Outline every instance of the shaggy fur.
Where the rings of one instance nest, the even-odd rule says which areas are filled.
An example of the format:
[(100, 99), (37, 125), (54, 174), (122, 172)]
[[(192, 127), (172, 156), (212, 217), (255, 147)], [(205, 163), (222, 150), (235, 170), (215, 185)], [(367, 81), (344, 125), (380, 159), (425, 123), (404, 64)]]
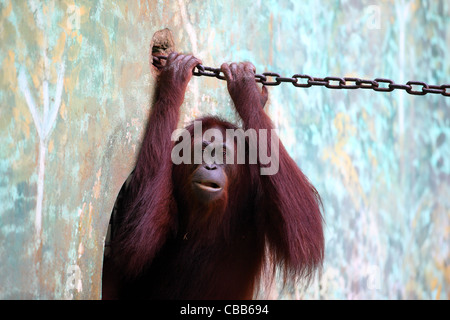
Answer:
[[(121, 191), (123, 201), (118, 204), (118, 227), (112, 243), (110, 256), (104, 261), (103, 298), (176, 299), (251, 299), (263, 269), (265, 261), (271, 261), (273, 269), (280, 267), (284, 271), (285, 281), (298, 278), (310, 279), (316, 268), (321, 266), (324, 255), (324, 244), (320, 196), (286, 151), (281, 142), (279, 148), (279, 171), (274, 175), (260, 176), (260, 164), (227, 165), (228, 183), (224, 197), (207, 206), (195, 201), (188, 185), (195, 165), (174, 165), (171, 161), (171, 151), (174, 144), (171, 140), (171, 134), (176, 128), (179, 118), (179, 111), (195, 60), (176, 54), (170, 57), (160, 75), (155, 100), (133, 176), (128, 186)], [(227, 78), (228, 90), (243, 123), (243, 129), (271, 129), (274, 125), (262, 109), (267, 99), (267, 91), (260, 92), (254, 80), (254, 75), (249, 64), (222, 65), (222, 70)], [(237, 128), (232, 124), (214, 117), (201, 118), (203, 130), (213, 127)], [(187, 127), (193, 137), (193, 125)]]

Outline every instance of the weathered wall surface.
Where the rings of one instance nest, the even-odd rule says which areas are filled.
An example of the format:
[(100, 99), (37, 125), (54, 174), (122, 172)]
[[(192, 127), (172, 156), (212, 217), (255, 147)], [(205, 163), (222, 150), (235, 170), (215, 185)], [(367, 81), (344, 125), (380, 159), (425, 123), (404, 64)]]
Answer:
[[(100, 299), (103, 246), (110, 213), (119, 188), (131, 169), (150, 107), (153, 84), (148, 62), (149, 45), (154, 32), (167, 27), (172, 30), (177, 50), (196, 54), (207, 66), (219, 66), (222, 62), (248, 60), (254, 63), (258, 72), (271, 71), (289, 76), (295, 73), (304, 73), (319, 77), (328, 75), (391, 78), (398, 82), (417, 80), (438, 84), (450, 82), (450, 4), (446, 1), (223, 1), (86, 1), (80, 0), (46, 1), (29, 0), (25, 1), (0, 0), (0, 298), (67, 299)], [(322, 275), (306, 291), (289, 287), (281, 293), (276, 287), (270, 293), (271, 298), (407, 298), (448, 299), (450, 294), (449, 236), (450, 190), (450, 99), (439, 95), (410, 96), (403, 92), (381, 93), (365, 90), (343, 92), (322, 88), (300, 89), (286, 84), (270, 89), (269, 113), (278, 127), (285, 146), (323, 196), (326, 224), (326, 259)], [(180, 125), (204, 113), (220, 114), (232, 121), (236, 119), (223, 80), (195, 77), (189, 86)]]

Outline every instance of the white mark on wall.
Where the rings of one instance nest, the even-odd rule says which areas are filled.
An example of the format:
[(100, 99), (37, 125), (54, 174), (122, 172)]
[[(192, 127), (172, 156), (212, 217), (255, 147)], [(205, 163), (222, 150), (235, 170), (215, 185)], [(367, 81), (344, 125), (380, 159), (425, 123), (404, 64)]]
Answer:
[[(44, 71), (45, 75), (42, 88), (43, 92), (43, 112), (41, 116), (37, 110), (37, 106), (30, 91), (26, 74), (25, 67), (20, 68), (18, 78), (18, 82), (20, 89), (24, 96), (33, 119), (39, 138), (38, 182), (37, 189), (37, 195), (35, 219), (35, 230), (37, 235), (40, 235), (42, 224), (42, 211), (44, 188), (45, 166), (45, 161), (48, 141), (52, 130), (56, 121), (57, 114), (60, 107), (65, 69), (64, 63), (61, 63), (58, 73), (58, 76), (53, 106), (49, 112), (49, 97), (47, 71)], [(47, 70), (47, 62), (44, 62), (44, 66)], [(44, 60), (48, 60), (45, 54), (44, 55)]]
[(366, 8), (366, 13), (368, 16), (367, 22), (366, 23), (366, 27), (371, 30), (379, 30), (381, 27), (381, 10), (380, 6), (376, 5), (371, 5)]
[(78, 6), (74, 5), (69, 5), (67, 8), (66, 12), (68, 16), (67, 22), (67, 26), (69, 30), (79, 30), (80, 28), (81, 14), (81, 10)]
[(381, 270), (379, 266), (375, 265), (370, 265), (366, 267), (367, 281), (366, 285), (368, 290), (380, 290), (381, 288)]
[[(51, 17), (42, 15), (43, 3), (33, 0), (29, 0), (28, 4), (33, 14), (37, 28), (44, 32), (42, 48), (43, 64), (42, 97), (42, 112), (39, 111), (28, 84), (27, 73), (26, 69), (23, 65), (19, 70), (18, 79), (19, 88), (24, 96), (29, 110), (32, 116), (39, 138), (38, 172), (37, 193), (35, 216), (35, 230), (38, 242), (40, 241), (40, 237), (42, 226), (42, 215), (44, 191), (45, 169), (46, 154), (49, 138), (53, 129), (61, 103), (62, 93), (64, 81), (65, 67), (64, 61), (61, 63), (57, 72), (57, 79), (55, 93), (53, 99), (53, 104), (50, 109), (49, 81), (50, 75), (50, 63), (47, 56), (48, 44), (48, 40), (45, 33), (51, 23)], [(76, 22), (80, 11), (73, 7), (74, 13), (71, 21)], [(49, 12), (53, 12), (54, 2), (49, 2)]]
[(74, 298), (73, 293), (75, 289), (78, 293), (82, 292), (82, 273), (80, 267), (77, 265), (70, 265), (67, 270), (67, 273), (68, 277), (66, 283), (64, 294), (64, 298), (68, 300), (72, 300)]

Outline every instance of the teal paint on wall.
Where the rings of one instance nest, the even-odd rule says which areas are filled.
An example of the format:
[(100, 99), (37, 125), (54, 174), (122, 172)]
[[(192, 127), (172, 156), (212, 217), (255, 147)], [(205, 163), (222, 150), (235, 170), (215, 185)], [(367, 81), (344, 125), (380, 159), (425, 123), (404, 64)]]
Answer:
[[(110, 213), (119, 188), (131, 170), (148, 114), (154, 80), (148, 65), (149, 46), (153, 33), (166, 27), (171, 28), (178, 51), (195, 53), (207, 66), (218, 66), (224, 62), (249, 60), (254, 63), (258, 72), (271, 71), (289, 76), (297, 72), (318, 76), (356, 76), (366, 78), (385, 77), (400, 82), (418, 80), (433, 84), (449, 83), (450, 66), (447, 57), (450, 47), (450, 4), (446, 1), (232, 1), (219, 3), (211, 1), (20, 1), (0, 0), (0, 7), (0, 250), (0, 298), (95, 299), (100, 297), (103, 244)], [(322, 275), (306, 291), (299, 287), (288, 287), (283, 291), (276, 285), (266, 292), (271, 298), (339, 298), (390, 299), (403, 298), (448, 299), (450, 294), (449, 239), (450, 190), (449, 99), (435, 95), (416, 97), (403, 92), (381, 93), (366, 90), (338, 91), (321, 88), (300, 89), (286, 84), (270, 89), (269, 112), (287, 149), (323, 196), (326, 224), (326, 258)], [(206, 78), (193, 78), (182, 109), (181, 125), (204, 113), (219, 114), (230, 120), (237, 120), (223, 81)]]

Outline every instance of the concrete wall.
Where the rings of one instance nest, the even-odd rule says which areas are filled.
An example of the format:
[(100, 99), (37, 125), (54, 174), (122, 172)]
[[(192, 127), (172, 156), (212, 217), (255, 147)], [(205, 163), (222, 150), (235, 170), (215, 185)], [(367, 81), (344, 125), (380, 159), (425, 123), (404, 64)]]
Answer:
[[(104, 240), (111, 210), (119, 189), (132, 167), (149, 111), (154, 80), (150, 73), (148, 58), (150, 41), (156, 30), (171, 28), (178, 51), (195, 53), (206, 65), (218, 67), (223, 62), (248, 60), (254, 63), (258, 72), (271, 71), (287, 76), (304, 73), (319, 77), (331, 76), (386, 77), (402, 83), (412, 79), (438, 84), (450, 83), (450, 5), (448, 1), (270, 1), (151, 1), (100, 0), (26, 1), (0, 0), (0, 299), (98, 299), (101, 294), (101, 274)], [(269, 113), (278, 127), (285, 146), (322, 195), (326, 222), (326, 259), (322, 276), (306, 291), (298, 287), (274, 288), (268, 293), (270, 298), (365, 298), (405, 298), (448, 299), (450, 294), (449, 238), (450, 188), (450, 99), (439, 95), (411, 96), (403, 92), (379, 93), (369, 90), (339, 91), (322, 88), (301, 89), (286, 84), (270, 89)], [(203, 77), (192, 79), (184, 105), (180, 126), (203, 113), (219, 114), (232, 121), (236, 119), (223, 81)]]

